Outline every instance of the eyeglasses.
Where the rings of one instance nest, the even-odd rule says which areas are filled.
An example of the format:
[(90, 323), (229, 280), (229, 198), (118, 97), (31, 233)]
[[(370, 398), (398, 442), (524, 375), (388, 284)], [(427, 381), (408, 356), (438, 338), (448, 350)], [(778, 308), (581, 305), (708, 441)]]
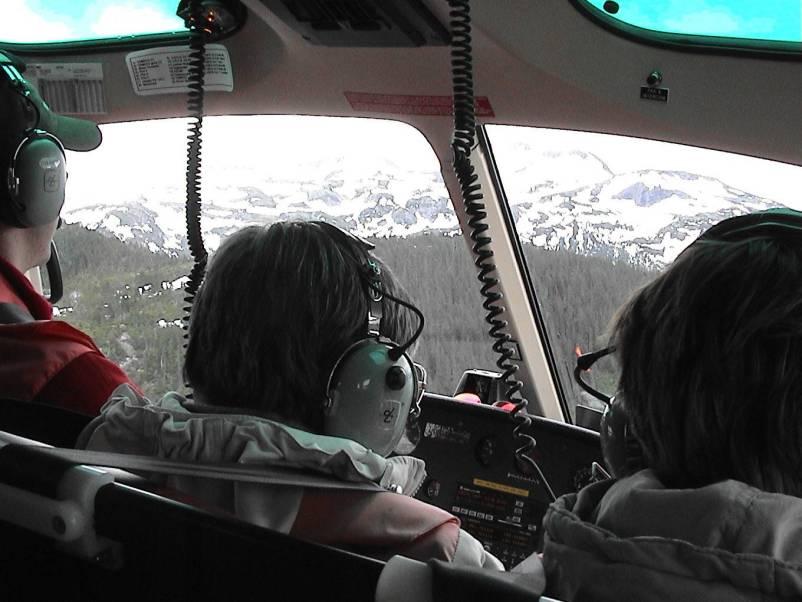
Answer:
[(613, 345), (598, 351), (582, 354), (577, 357), (574, 375), (575, 380), (583, 390), (607, 405), (611, 404), (613, 397), (605, 394), (599, 391), (584, 381), (581, 377), (582, 372), (586, 372), (600, 359), (615, 352), (617, 348)]

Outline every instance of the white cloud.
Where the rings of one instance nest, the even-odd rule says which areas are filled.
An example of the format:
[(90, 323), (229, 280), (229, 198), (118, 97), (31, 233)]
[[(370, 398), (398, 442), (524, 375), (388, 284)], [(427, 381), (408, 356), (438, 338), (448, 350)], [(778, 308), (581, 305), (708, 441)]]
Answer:
[(70, 25), (62, 20), (55, 20), (37, 12), (28, 6), (27, 0), (2, 0), (2, 19), (0, 19), (0, 40), (8, 42), (43, 42), (76, 38), (76, 32)]
[(101, 38), (142, 33), (175, 31), (183, 28), (181, 20), (170, 12), (165, 12), (154, 6), (145, 6), (129, 0), (114, 3), (102, 0), (91, 3), (83, 2), (65, 6), (66, 2), (59, 7), (59, 3), (30, 0), (0, 0), (2, 4), (2, 18), (0, 22), (0, 41), (32, 43), (94, 38)]
[[(164, 13), (152, 7), (144, 7), (133, 4), (106, 6), (101, 9), (99, 14), (90, 27), (91, 32), (98, 37), (111, 37), (121, 35), (129, 35), (133, 33), (158, 32), (174, 31), (182, 29), (182, 23), (176, 16)], [(136, 31), (131, 31), (134, 23)]]

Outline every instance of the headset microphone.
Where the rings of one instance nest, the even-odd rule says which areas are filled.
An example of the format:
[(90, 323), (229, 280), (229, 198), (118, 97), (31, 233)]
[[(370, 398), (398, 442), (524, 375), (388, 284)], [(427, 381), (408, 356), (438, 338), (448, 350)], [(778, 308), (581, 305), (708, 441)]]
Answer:
[(635, 434), (626, 411), (624, 400), (621, 396), (609, 396), (596, 390), (585, 382), (581, 377), (582, 372), (588, 371), (595, 362), (602, 358), (615, 352), (615, 346), (610, 346), (599, 351), (578, 355), (574, 373), (574, 378), (581, 388), (594, 397), (605, 403), (605, 409), (600, 421), (600, 442), (604, 461), (611, 475), (616, 478), (621, 478), (637, 471), (644, 467), (643, 452)]

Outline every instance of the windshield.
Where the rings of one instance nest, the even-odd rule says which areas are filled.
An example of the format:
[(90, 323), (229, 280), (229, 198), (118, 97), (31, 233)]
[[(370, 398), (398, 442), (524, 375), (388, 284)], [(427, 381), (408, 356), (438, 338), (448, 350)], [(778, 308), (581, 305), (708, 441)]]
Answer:
[(12, 43), (37, 43), (70, 42), (128, 36), (184, 31), (183, 20), (176, 16), (177, 1), (171, 0), (3, 0), (3, 16), (0, 20), (0, 41)]
[[(452, 394), (465, 368), (493, 368), (495, 359), (486, 330), (474, 269), (440, 173), (440, 163), (423, 135), (409, 125), (386, 120), (293, 116), (208, 117), (204, 120), (202, 222), (205, 245), (213, 252), (228, 235), (245, 226), (292, 219), (328, 221), (376, 243), (375, 254), (384, 259), (426, 317), (425, 329), (412, 357), (427, 368), (430, 391)], [(56, 233), (64, 270), (65, 294), (56, 310), (60, 316), (81, 328), (151, 396), (182, 389), (182, 329), (183, 285), (191, 265), (185, 234), (186, 119), (169, 119), (102, 125), (103, 145), (90, 153), (68, 153), (70, 180), (63, 216), (67, 225)]]
[[(573, 411), (577, 403), (599, 408), (601, 403), (579, 389), (572, 377), (577, 355), (607, 346), (606, 330), (617, 308), (640, 286), (654, 277), (706, 228), (726, 217), (774, 207), (802, 208), (798, 192), (802, 167), (721, 152), (654, 141), (591, 133), (512, 126), (487, 126), (488, 134), (558, 366), (558, 373)], [(612, 395), (617, 384), (617, 370), (612, 357), (599, 361), (586, 377), (596, 388)]]

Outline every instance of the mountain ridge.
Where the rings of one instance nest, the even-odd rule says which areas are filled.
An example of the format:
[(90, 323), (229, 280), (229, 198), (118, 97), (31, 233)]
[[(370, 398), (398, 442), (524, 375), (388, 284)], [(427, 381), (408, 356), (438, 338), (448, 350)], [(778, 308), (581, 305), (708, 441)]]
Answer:
[[(523, 241), (548, 250), (565, 249), (585, 255), (598, 256), (651, 269), (665, 266), (707, 226), (733, 215), (783, 205), (728, 185), (718, 178), (686, 171), (646, 169), (615, 173), (597, 154), (574, 150), (565, 152), (545, 152), (529, 160), (507, 166), (501, 174), (518, 234)], [(228, 175), (212, 168), (204, 186), (203, 227), (208, 248), (213, 251), (225, 237), (244, 226), (290, 219), (324, 219), (365, 237), (404, 237), (425, 232), (457, 235), (460, 228), (439, 173), (429, 170), (406, 170), (391, 162), (378, 160), (360, 166), (341, 158), (330, 161), (318, 161), (281, 175), (269, 176), (244, 169)], [(135, 240), (154, 252), (180, 255), (186, 252), (183, 197), (178, 187), (165, 187), (120, 197), (116, 202), (92, 204), (64, 211), (65, 220), (127, 240)], [(231, 183), (233, 177), (245, 183)]]

